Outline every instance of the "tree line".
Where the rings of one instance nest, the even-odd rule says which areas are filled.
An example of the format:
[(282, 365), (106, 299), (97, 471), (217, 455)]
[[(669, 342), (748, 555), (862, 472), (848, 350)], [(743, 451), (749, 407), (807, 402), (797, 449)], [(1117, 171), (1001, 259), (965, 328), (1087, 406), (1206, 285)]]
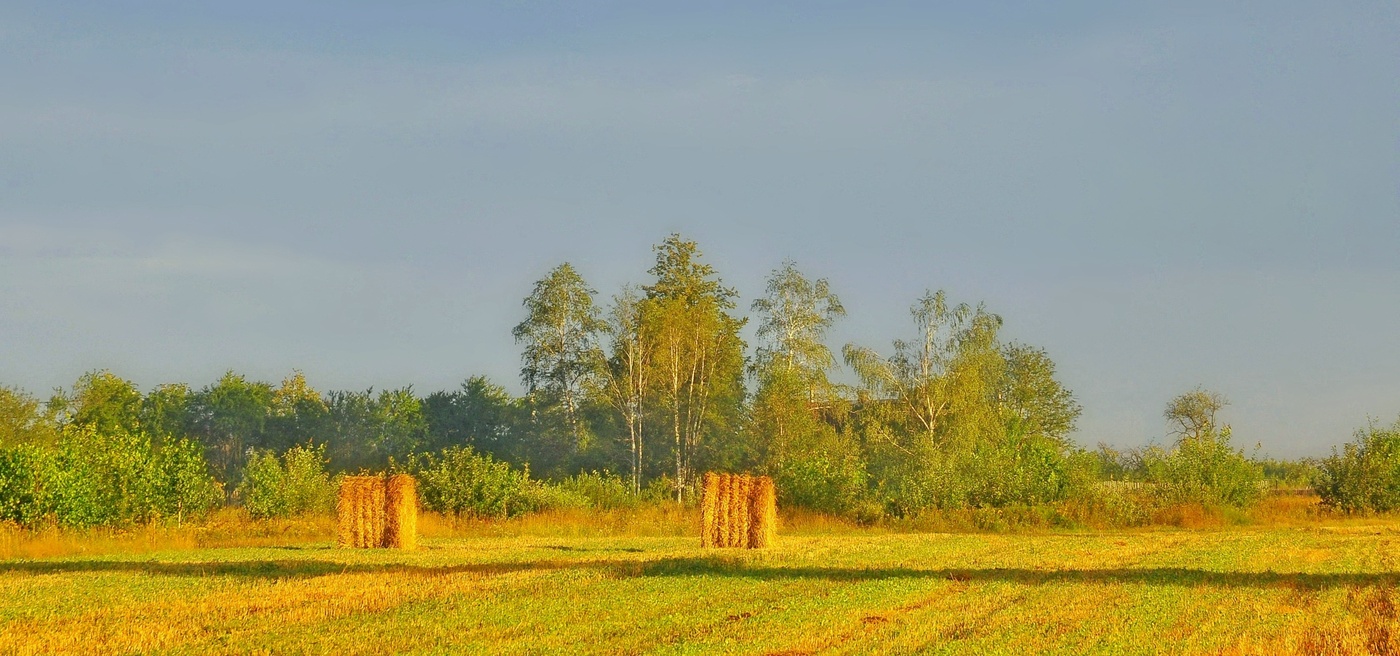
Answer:
[[(251, 470), (271, 481), (269, 458), (300, 445), (313, 450), (331, 472), (416, 468), (448, 481), (468, 475), (442, 469), (454, 461), (462, 471), (497, 471), (499, 465), (539, 479), (563, 480), (588, 471), (613, 480), (634, 495), (662, 493), (684, 502), (706, 470), (750, 471), (774, 477), (783, 504), (862, 517), (912, 515), (932, 509), (1046, 505), (1089, 493), (1106, 476), (1197, 481), (1187, 487), (1213, 486), (1213, 501), (1247, 504), (1265, 470), (1229, 444), (1229, 430), (1216, 427), (1214, 413), (1224, 401), (1200, 390), (1174, 399), (1167, 420), (1184, 422), (1174, 447), (1129, 457), (1103, 450), (1087, 452), (1069, 439), (1082, 410), (1044, 349), (1003, 339), (1001, 316), (931, 289), (912, 303), (906, 334), (883, 349), (855, 343), (832, 349), (827, 333), (846, 313), (829, 280), (809, 277), (789, 260), (770, 273), (763, 294), (741, 314), (737, 294), (704, 259), (696, 243), (674, 234), (654, 247), (655, 261), (642, 285), (627, 284), (604, 299), (569, 262), (554, 267), (529, 290), (513, 335), (521, 350), (520, 397), (482, 375), (469, 378), (457, 389), (420, 395), (412, 388), (320, 392), (297, 371), (276, 385), (230, 373), (199, 389), (183, 383), (160, 385), (146, 393), (111, 371), (91, 372), (44, 402), (17, 388), (0, 388), (0, 518), (5, 517), (4, 496), (24, 487), (20, 463), (101, 446), (137, 461), (186, 463), (147, 467), (166, 489), (182, 485), (205, 506), (219, 488), (232, 500)], [(208, 480), (201, 483), (188, 463), (202, 455)], [(170, 503), (151, 501), (149, 512), (172, 512)], [(835, 383), (844, 364), (855, 384)], [(752, 320), (755, 345), (740, 335)]]

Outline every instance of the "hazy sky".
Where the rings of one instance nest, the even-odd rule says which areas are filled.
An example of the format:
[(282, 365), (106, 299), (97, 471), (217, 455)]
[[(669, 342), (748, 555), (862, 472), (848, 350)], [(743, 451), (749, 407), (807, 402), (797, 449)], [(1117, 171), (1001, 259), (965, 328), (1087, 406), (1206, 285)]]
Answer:
[(625, 282), (645, 282), (652, 246), (674, 230), (691, 237), (748, 306), (769, 270), (791, 257), (810, 275), (829, 278), (850, 312), (831, 339), (880, 347), (913, 331), (906, 308), (930, 286), (1002, 314), (1008, 336), (1047, 348), (1085, 407), (1077, 440), (1131, 445), (1163, 440), (1165, 401), (1201, 383), (1234, 401), (1225, 414), (1241, 444), (1281, 456), (1322, 454), (1368, 420), (1400, 416), (1400, 5), (1393, 0), (1336, 2), (1008, 3), (592, 3), (362, 3), (0, 2), (0, 381), (43, 393), (95, 368), (109, 368), (146, 388), (168, 380), (204, 385), (228, 368), (274, 382), (299, 367), (319, 389), (413, 386), (421, 392), (453, 387), (474, 373), (517, 387), (518, 351), (509, 334), (532, 282), (560, 261), (571, 260), (606, 298)]

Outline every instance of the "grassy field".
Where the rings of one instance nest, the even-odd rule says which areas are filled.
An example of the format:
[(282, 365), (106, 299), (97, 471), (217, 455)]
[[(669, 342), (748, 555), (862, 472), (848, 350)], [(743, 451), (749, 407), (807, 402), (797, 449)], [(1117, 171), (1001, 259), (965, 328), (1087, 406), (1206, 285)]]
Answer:
[(916, 534), (808, 529), (790, 531), (767, 553), (701, 551), (695, 537), (520, 536), (428, 537), (418, 552), (344, 551), (306, 537), (281, 546), (200, 547), (0, 560), (0, 653), (525, 653), (678, 654), (1031, 653), (1355, 653), (1400, 654), (1400, 630), (1395, 607), (1400, 520), (1281, 527), (999, 535), (983, 534)]

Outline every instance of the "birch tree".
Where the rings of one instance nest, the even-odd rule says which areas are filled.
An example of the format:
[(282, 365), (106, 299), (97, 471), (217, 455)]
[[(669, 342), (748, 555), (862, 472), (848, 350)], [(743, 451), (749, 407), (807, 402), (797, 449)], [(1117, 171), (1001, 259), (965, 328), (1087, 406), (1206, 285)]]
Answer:
[(674, 233), (656, 247), (657, 261), (650, 271), (656, 282), (644, 288), (643, 333), (651, 349), (653, 384), (670, 419), (678, 500), (689, 485), (700, 446), (711, 426), (728, 414), (736, 414), (743, 401), (743, 353), (745, 346), (738, 334), (746, 320), (732, 315), (736, 291), (723, 286), (711, 265), (700, 262), (697, 244)]
[(909, 310), (918, 330), (915, 341), (894, 340), (895, 354), (887, 359), (869, 348), (847, 343), (843, 350), (844, 358), (872, 397), (895, 403), (923, 435), (932, 441), (947, 433), (947, 423), (956, 408), (973, 409), (979, 396), (990, 399), (992, 381), (976, 379), (983, 368), (1000, 361), (996, 354), (996, 336), (1001, 324), (1000, 317), (964, 303), (950, 306), (944, 292), (927, 292)]
[(547, 402), (561, 404), (575, 449), (585, 441), (580, 425), (579, 406), (584, 388), (598, 372), (603, 357), (597, 345), (597, 334), (603, 326), (593, 299), (595, 293), (571, 264), (566, 262), (551, 270), (547, 276), (536, 283), (532, 292), (523, 302), (528, 316), (512, 330), (516, 342), (523, 345), (521, 379), (531, 397), (542, 392)]
[(651, 345), (644, 337), (642, 298), (628, 285), (615, 297), (605, 320), (604, 332), (609, 336), (611, 355), (607, 362), (604, 392), (611, 405), (618, 411), (626, 428), (630, 457), (631, 486), (634, 493), (640, 492), (644, 462), (644, 429), (645, 404), (650, 379), (648, 375), (651, 359)]
[(826, 279), (808, 280), (790, 259), (769, 275), (765, 296), (755, 300), (751, 308), (759, 317), (757, 336), (761, 341), (757, 354), (757, 367), (759, 371), (779, 366), (797, 374), (809, 385), (809, 401), (815, 400), (817, 388), (825, 385), (827, 372), (835, 363), (835, 358), (825, 343), (826, 332), (838, 318), (845, 316), (845, 310)]
[(827, 374), (836, 361), (825, 341), (826, 333), (837, 318), (844, 316), (845, 310), (825, 279), (808, 280), (790, 260), (769, 275), (765, 295), (751, 304), (759, 322), (756, 334), (760, 341), (753, 368), (758, 387), (752, 410), (752, 425), (763, 459), (772, 470), (782, 470), (791, 447), (801, 448), (794, 440), (807, 441), (823, 428), (811, 414), (821, 406), (829, 406), (833, 399)]

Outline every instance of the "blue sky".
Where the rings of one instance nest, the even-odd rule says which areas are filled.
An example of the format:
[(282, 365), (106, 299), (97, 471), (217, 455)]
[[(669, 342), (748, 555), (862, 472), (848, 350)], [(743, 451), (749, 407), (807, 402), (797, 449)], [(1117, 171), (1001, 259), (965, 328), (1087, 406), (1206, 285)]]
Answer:
[(674, 230), (693, 238), (747, 304), (784, 257), (831, 281), (850, 312), (831, 337), (883, 348), (911, 330), (906, 307), (928, 286), (1003, 314), (1008, 336), (1046, 347), (1086, 408), (1077, 440), (1132, 445), (1164, 439), (1160, 410), (1170, 396), (1199, 384), (1224, 392), (1239, 442), (1279, 455), (1321, 455), (1367, 421), (1400, 415), (1400, 5), (1361, 1), (1348, 3), (844, 3), (763, 4), (547, 3), (0, 3), (0, 381), (41, 392), (106, 366), (146, 387), (174, 379), (204, 385), (229, 367), (274, 382), (298, 367), (320, 388), (449, 387), (478, 372), (513, 386), (519, 354), (509, 335), (531, 283), (559, 261), (572, 260), (605, 298), (626, 282), (644, 282), (652, 245)]

